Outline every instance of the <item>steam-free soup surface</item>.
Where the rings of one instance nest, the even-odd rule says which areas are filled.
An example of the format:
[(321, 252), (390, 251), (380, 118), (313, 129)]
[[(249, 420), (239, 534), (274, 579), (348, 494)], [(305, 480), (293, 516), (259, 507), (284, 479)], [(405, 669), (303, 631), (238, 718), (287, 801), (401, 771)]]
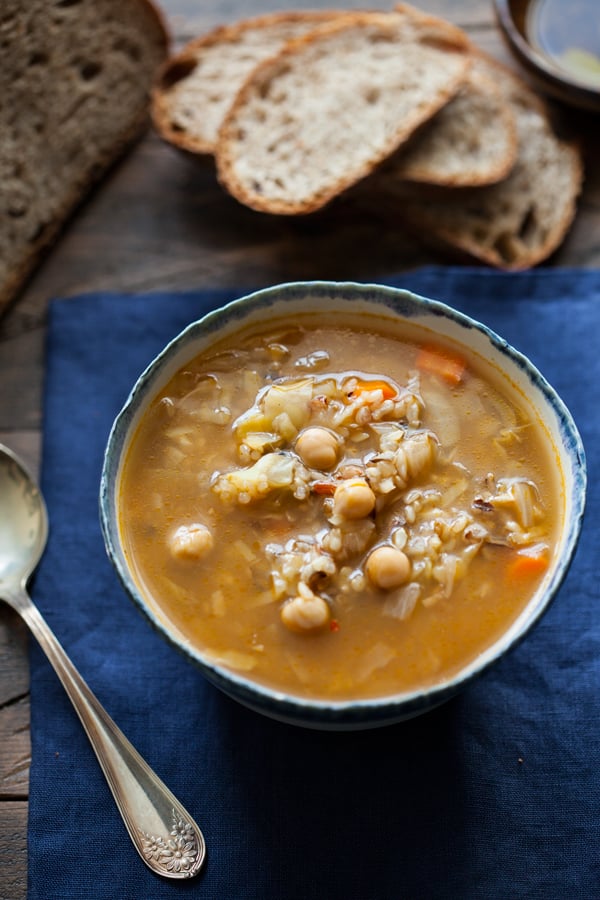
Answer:
[(390, 321), (340, 327), (335, 321), (307, 318), (292, 327), (275, 323), (266, 332), (248, 332), (216, 346), (184, 367), (152, 403), (139, 427), (126, 461), (120, 488), (121, 527), (126, 551), (142, 590), (157, 614), (204, 655), (260, 682), (304, 696), (335, 700), (386, 695), (445, 680), (495, 641), (515, 619), (549, 569), (562, 502), (557, 466), (541, 424), (527, 413), (525, 400), (489, 366), (461, 348), (433, 342), (426, 331), (395, 332)]

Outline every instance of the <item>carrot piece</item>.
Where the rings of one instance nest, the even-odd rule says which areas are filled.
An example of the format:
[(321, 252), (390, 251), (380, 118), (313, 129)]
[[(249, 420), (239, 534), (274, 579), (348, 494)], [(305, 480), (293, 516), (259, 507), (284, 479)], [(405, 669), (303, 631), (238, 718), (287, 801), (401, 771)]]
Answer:
[(364, 380), (357, 380), (356, 385), (350, 395), (353, 400), (363, 393), (379, 390), (382, 392), (384, 399), (391, 399), (397, 396), (397, 391), (395, 387), (387, 381), (379, 380), (368, 381)]
[(336, 485), (331, 482), (321, 481), (317, 481), (312, 484), (312, 491), (316, 494), (320, 495), (331, 496), (335, 493)]
[(426, 371), (439, 376), (452, 385), (456, 385), (461, 382), (466, 368), (466, 361), (460, 356), (444, 349), (430, 345), (423, 345), (417, 355), (416, 364), (419, 369)]
[(545, 554), (529, 555), (520, 552), (509, 564), (507, 568), (507, 575), (510, 580), (519, 580), (542, 574), (548, 567), (548, 559)]

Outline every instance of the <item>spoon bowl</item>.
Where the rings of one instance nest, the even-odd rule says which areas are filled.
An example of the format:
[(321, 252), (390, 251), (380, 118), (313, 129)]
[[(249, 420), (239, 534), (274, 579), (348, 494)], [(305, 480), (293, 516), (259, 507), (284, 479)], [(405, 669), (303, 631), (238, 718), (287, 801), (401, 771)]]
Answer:
[(201, 830), (179, 802), (142, 758), (106, 712), (76, 669), (27, 593), (27, 583), (42, 556), (48, 536), (48, 517), (42, 494), (23, 463), (13, 451), (0, 443), (0, 595), (23, 619), (47, 656), (77, 712), (100, 764), (131, 839), (142, 860), (157, 874), (170, 878), (190, 878), (201, 869), (205, 856), (205, 843)]
[(19, 581), (24, 586), (42, 556), (48, 536), (48, 520), (46, 506), (42, 495), (34, 481), (26, 472), (22, 462), (10, 449), (0, 444), (0, 509), (3, 513), (0, 517), (0, 588), (5, 581)]

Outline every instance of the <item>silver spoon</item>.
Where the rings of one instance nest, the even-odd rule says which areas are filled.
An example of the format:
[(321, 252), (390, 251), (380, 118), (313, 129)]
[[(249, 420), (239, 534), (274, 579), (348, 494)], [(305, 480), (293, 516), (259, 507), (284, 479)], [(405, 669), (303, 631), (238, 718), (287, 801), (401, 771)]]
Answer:
[(0, 443), (0, 595), (24, 620), (48, 658), (65, 689), (85, 729), (134, 845), (143, 860), (155, 873), (170, 878), (188, 878), (198, 873), (204, 861), (206, 850), (202, 832), (183, 807), (142, 758), (108, 715), (77, 671), (28, 595), (27, 583), (43, 553), (48, 535), (48, 517), (42, 495), (23, 463), (11, 450)]

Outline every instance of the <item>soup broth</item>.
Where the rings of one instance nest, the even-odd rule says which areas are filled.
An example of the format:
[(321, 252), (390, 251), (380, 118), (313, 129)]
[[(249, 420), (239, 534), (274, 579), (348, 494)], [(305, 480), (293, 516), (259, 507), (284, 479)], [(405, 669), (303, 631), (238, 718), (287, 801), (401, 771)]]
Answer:
[(275, 323), (222, 342), (186, 364), (151, 403), (139, 425), (123, 468), (120, 487), (120, 525), (125, 549), (141, 589), (157, 615), (208, 658), (267, 685), (305, 697), (334, 700), (380, 696), (421, 688), (446, 680), (493, 643), (517, 617), (548, 571), (562, 509), (562, 486), (548, 437), (516, 390), (492, 366), (459, 346), (435, 344), (427, 331), (373, 318), (366, 329), (364, 317), (343, 327), (330, 318), (308, 316), (293, 326)]

